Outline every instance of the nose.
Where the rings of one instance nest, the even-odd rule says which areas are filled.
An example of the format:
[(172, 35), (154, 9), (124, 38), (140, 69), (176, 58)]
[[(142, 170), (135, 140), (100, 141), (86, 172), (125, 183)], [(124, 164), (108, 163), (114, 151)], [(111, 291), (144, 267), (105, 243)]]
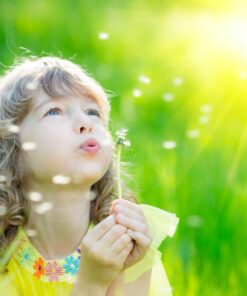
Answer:
[(76, 133), (77, 134), (85, 133), (90, 133), (92, 131), (93, 127), (92, 121), (88, 117), (86, 114), (82, 113), (80, 113), (80, 114), (76, 116), (74, 126), (74, 130)]

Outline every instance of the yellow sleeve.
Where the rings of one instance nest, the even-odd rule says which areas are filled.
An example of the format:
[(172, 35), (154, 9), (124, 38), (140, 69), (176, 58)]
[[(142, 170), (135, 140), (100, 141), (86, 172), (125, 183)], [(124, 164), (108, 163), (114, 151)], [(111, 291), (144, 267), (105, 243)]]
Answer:
[(176, 231), (177, 225), (179, 221), (175, 214), (170, 213), (158, 208), (148, 205), (144, 204), (140, 204), (141, 207), (149, 225), (153, 236), (153, 241), (149, 250), (143, 259), (138, 262), (134, 265), (129, 268), (125, 271), (124, 279), (124, 283), (126, 283), (137, 280), (143, 273), (151, 269), (152, 269), (152, 273), (150, 285), (150, 289), (149, 296), (155, 296), (165, 295), (169, 296), (172, 295), (170, 286), (166, 274), (165, 269), (161, 260), (161, 253), (158, 248), (163, 240), (168, 236), (172, 237)]

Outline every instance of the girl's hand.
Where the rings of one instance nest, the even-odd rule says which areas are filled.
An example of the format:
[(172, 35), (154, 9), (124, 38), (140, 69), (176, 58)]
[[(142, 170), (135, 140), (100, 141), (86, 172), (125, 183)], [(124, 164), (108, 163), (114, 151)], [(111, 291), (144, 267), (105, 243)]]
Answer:
[(84, 236), (81, 246), (81, 253), (82, 251), (78, 276), (78, 283), (82, 282), (92, 286), (107, 287), (121, 272), (124, 266), (125, 261), (133, 247), (133, 243), (130, 237), (126, 233), (127, 229), (128, 228), (117, 223), (115, 218), (115, 214), (108, 217), (95, 226), (93, 229)]
[(141, 208), (139, 205), (123, 199), (114, 200), (112, 206), (110, 210), (110, 214), (115, 213), (116, 215), (116, 222), (124, 226), (128, 229), (126, 233), (128, 234), (130, 238), (134, 241), (134, 245), (132, 250), (129, 254), (124, 264), (124, 269), (126, 269), (142, 259), (146, 254), (149, 249), (153, 239), (150, 228), (148, 224)]

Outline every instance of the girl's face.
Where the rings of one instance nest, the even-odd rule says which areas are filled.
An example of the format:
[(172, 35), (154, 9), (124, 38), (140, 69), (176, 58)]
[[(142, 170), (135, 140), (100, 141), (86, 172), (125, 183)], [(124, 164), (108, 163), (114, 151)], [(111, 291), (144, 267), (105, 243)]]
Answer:
[[(102, 119), (100, 116), (100, 109), (94, 100), (86, 96), (73, 96), (69, 95), (65, 97), (57, 99), (53, 99), (41, 90), (33, 100), (31, 110), (20, 125), (20, 141), (24, 150), (25, 164), (28, 173), (27, 177), (35, 177), (36, 180), (51, 181), (53, 176), (58, 175), (64, 175), (77, 180), (81, 180), (83, 184), (91, 185), (98, 181), (106, 172), (111, 162), (113, 145), (111, 134), (105, 127)], [(100, 148), (97, 153), (91, 154), (80, 148), (81, 144), (89, 138), (94, 138), (99, 142)], [(28, 142), (32, 142), (35, 148), (30, 150), (26, 148)]]

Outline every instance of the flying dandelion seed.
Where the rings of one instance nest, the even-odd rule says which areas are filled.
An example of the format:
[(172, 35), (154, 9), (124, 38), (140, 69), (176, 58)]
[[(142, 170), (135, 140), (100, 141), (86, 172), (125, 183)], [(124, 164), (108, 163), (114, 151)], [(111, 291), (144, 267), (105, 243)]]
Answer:
[(33, 229), (26, 229), (26, 232), (29, 237), (33, 237), (37, 236), (37, 231)]
[(181, 86), (184, 82), (183, 78), (179, 77), (177, 77), (173, 79), (173, 84), (176, 86)]
[(41, 201), (42, 200), (42, 196), (41, 193), (37, 192), (29, 192), (28, 195), (29, 199), (35, 202)]
[(167, 149), (170, 150), (168, 149), (172, 149), (176, 148), (177, 144), (175, 141), (164, 141), (163, 144), (163, 148)]
[(247, 72), (245, 71), (243, 71), (239, 73), (239, 76), (241, 80), (246, 80), (247, 78)]
[(212, 106), (210, 105), (202, 105), (200, 109), (202, 113), (210, 113), (212, 110)]
[(0, 175), (0, 183), (3, 183), (7, 181), (7, 180), (6, 176), (2, 175)]
[(8, 128), (9, 132), (14, 133), (19, 133), (20, 129), (21, 128), (17, 125), (10, 125)]
[(58, 184), (69, 184), (71, 182), (71, 178), (67, 176), (61, 175), (54, 175), (52, 179), (53, 183)]
[(109, 38), (109, 34), (105, 32), (100, 32), (98, 36), (99, 39), (101, 40), (105, 40)]
[(186, 221), (187, 225), (193, 228), (197, 228), (202, 227), (203, 223), (203, 220), (201, 216), (196, 215), (192, 215), (186, 218), (188, 219)]
[(198, 138), (200, 134), (199, 130), (193, 129), (195, 130), (189, 130), (187, 133), (187, 137), (190, 138)]
[(132, 93), (134, 97), (140, 97), (142, 95), (142, 91), (139, 89), (134, 89)]
[(53, 206), (52, 205), (50, 202), (45, 202), (41, 204), (37, 206), (36, 205), (35, 211), (39, 214), (44, 214), (48, 211), (51, 210)]
[(7, 213), (7, 209), (6, 206), (2, 205), (0, 205), (0, 217), (5, 215)]
[(149, 77), (142, 75), (139, 76), (139, 81), (145, 84), (149, 84), (151, 80), (150, 79)]
[(170, 93), (165, 93), (162, 97), (166, 102), (170, 102), (174, 100), (174, 95)]
[(37, 149), (35, 148), (37, 147), (36, 143), (32, 142), (24, 142), (22, 145), (22, 149), (26, 151), (31, 150)]
[(38, 88), (38, 83), (36, 82), (31, 82), (27, 84), (26, 87), (28, 90), (34, 90)]
[(209, 122), (210, 118), (206, 115), (203, 115), (199, 117), (199, 122), (202, 124), (207, 124)]

